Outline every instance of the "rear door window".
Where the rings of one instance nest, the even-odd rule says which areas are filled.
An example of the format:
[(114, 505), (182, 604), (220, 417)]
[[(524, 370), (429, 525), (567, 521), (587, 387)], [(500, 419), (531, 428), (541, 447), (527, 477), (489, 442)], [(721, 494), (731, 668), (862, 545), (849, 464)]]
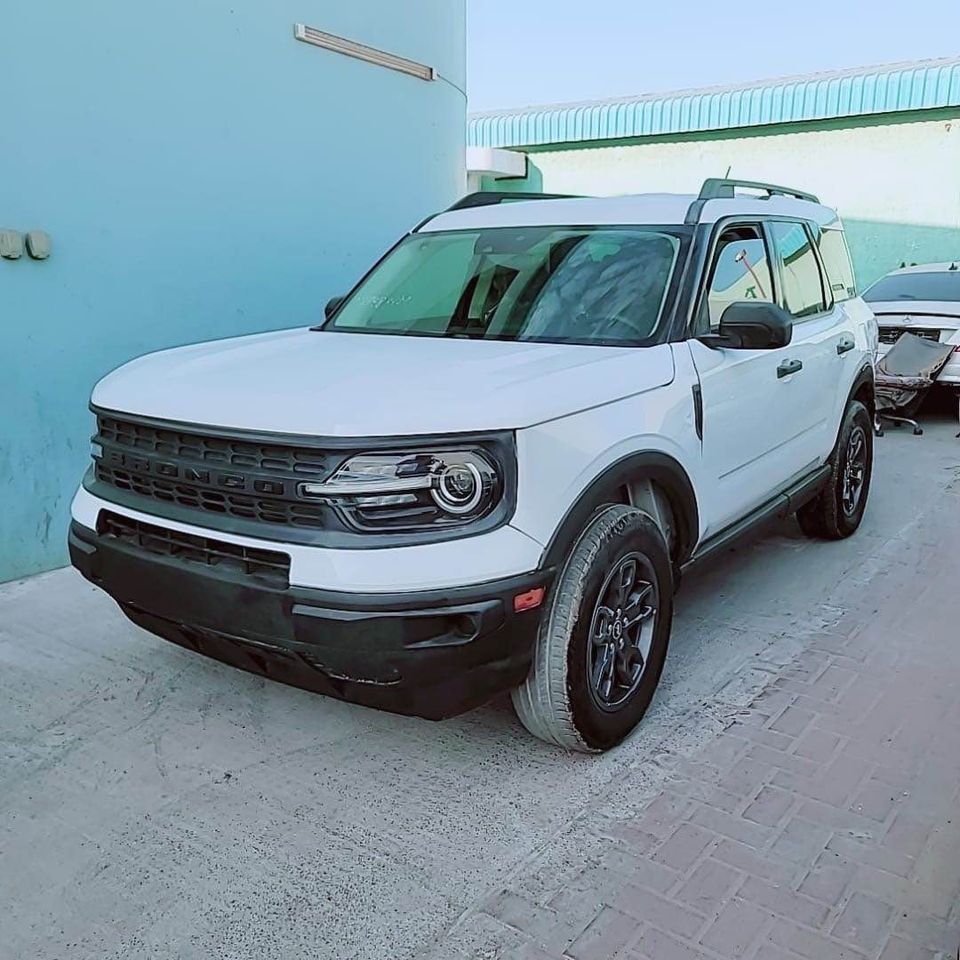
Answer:
[(819, 263), (808, 230), (802, 222), (773, 221), (771, 227), (781, 280), (783, 305), (797, 320), (821, 314), (827, 307)]

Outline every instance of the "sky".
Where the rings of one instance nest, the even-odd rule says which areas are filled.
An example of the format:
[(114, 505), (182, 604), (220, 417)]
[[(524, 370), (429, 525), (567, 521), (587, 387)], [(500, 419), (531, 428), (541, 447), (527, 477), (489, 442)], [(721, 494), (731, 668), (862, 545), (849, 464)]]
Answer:
[(655, 3), (648, 0), (468, 0), (468, 93), (470, 111), (636, 95), (907, 60), (960, 55), (960, 0), (873, 0), (806, 0), (802, 3), (757, 4), (738, 0), (663, 0)]

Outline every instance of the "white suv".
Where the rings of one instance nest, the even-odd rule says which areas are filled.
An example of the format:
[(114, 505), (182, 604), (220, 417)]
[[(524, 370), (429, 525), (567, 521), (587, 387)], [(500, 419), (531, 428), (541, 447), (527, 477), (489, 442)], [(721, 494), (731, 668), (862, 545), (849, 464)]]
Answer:
[(804, 531), (827, 539), (851, 535), (863, 515), (872, 467), (873, 316), (856, 295), (842, 228), (836, 214), (805, 193), (764, 184), (709, 180), (697, 196), (654, 195), (593, 199), (474, 194), (407, 234), (346, 297), (331, 302), (321, 326), (184, 347), (139, 358), (107, 376), (94, 390), (93, 462), (73, 502), (70, 546), (73, 565), (114, 597), (134, 623), (182, 645), (273, 678), (364, 704), (432, 718), (454, 715), (509, 689), (522, 722), (537, 736), (567, 748), (599, 751), (618, 743), (637, 724), (652, 699), (666, 656), (675, 590), (682, 570), (766, 518), (797, 512)]

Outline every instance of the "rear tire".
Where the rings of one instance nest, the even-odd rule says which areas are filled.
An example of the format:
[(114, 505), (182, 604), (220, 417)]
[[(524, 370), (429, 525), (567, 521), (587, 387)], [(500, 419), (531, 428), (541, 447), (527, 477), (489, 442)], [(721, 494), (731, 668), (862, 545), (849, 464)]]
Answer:
[(518, 718), (532, 734), (545, 741), (570, 750), (593, 752), (608, 749), (623, 740), (638, 724), (652, 700), (664, 665), (672, 620), (673, 588), (672, 566), (664, 536), (654, 520), (641, 510), (625, 505), (609, 505), (594, 515), (570, 552), (559, 575), (542, 620), (531, 670), (523, 685), (511, 692)]
[(869, 413), (863, 404), (854, 399), (847, 407), (836, 446), (829, 462), (830, 474), (827, 482), (820, 494), (797, 512), (797, 518), (804, 533), (813, 538), (834, 540), (846, 538), (857, 530), (864, 514), (871, 480), (873, 457), (873, 426)]

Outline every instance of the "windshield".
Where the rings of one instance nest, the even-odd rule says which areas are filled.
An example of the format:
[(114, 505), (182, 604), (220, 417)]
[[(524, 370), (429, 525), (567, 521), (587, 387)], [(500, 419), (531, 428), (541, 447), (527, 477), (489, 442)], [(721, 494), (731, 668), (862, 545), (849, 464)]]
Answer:
[(659, 326), (680, 245), (680, 237), (654, 228), (611, 228), (534, 226), (413, 234), (402, 241), (371, 273), (322, 329), (400, 335), (600, 344), (640, 343), (649, 339)]
[(865, 292), (864, 299), (868, 302), (901, 301), (951, 301), (960, 302), (960, 270), (942, 270), (935, 272), (913, 272), (890, 275), (881, 279)]

